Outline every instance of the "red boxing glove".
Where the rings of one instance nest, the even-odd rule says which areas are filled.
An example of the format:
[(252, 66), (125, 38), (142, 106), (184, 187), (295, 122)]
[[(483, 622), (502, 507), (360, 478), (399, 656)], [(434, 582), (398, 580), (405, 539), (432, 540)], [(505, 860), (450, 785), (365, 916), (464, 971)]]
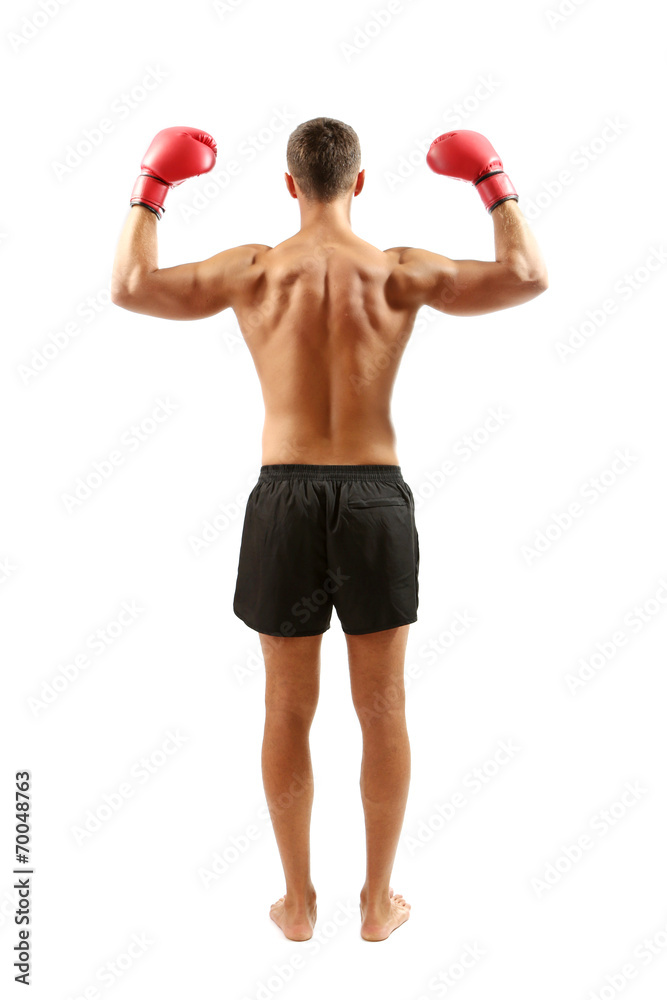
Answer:
[(182, 183), (185, 179), (205, 173), (211, 170), (215, 164), (217, 155), (217, 144), (210, 134), (198, 129), (187, 127), (171, 127), (162, 130), (154, 137), (142, 161), (141, 170), (131, 194), (130, 205), (143, 205), (153, 211), (160, 220), (164, 212), (164, 203), (168, 190)]
[(428, 166), (436, 172), (475, 184), (486, 209), (490, 212), (500, 204), (509, 199), (518, 200), (518, 195), (510, 180), (504, 171), (501, 159), (489, 141), (478, 132), (467, 130), (458, 130), (443, 134), (432, 142), (426, 157)]

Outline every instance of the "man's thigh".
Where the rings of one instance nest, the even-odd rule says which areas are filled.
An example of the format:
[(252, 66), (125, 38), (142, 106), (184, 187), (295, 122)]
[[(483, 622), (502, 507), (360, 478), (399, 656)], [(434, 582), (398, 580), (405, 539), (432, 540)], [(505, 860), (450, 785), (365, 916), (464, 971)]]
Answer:
[(410, 624), (363, 635), (346, 635), (352, 698), (361, 722), (384, 717), (387, 709), (403, 710), (405, 697), (404, 680), (405, 657)]
[(299, 637), (278, 637), (260, 633), (260, 642), (265, 663), (266, 685), (265, 697), (267, 710), (292, 713), (303, 718), (312, 718), (317, 705), (319, 693), (322, 635)]

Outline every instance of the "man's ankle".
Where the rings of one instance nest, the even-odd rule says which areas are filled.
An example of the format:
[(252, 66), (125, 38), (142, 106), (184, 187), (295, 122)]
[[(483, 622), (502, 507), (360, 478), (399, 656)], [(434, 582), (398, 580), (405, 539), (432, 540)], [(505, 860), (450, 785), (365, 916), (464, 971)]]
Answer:
[(312, 884), (301, 887), (291, 887), (286, 890), (286, 900), (288, 904), (294, 903), (299, 901), (308, 900), (316, 896), (316, 892), (314, 886)]
[(389, 898), (389, 887), (369, 887), (367, 883), (362, 887), (360, 895), (362, 900), (367, 903), (375, 905), (387, 902)]

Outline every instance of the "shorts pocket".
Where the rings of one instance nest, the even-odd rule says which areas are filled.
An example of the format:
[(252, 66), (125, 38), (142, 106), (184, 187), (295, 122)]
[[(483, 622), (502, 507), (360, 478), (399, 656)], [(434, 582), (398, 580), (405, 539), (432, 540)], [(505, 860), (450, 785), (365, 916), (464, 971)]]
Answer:
[(404, 498), (398, 497), (376, 497), (367, 499), (350, 499), (347, 504), (348, 508), (365, 508), (374, 507), (397, 506), (407, 506), (407, 502)]

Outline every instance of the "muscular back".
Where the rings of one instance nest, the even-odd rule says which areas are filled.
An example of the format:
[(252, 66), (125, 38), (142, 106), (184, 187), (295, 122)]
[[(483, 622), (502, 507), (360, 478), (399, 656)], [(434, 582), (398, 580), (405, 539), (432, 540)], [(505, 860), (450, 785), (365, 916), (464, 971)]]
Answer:
[[(459, 316), (486, 313), (527, 302), (549, 287), (544, 262), (515, 200), (501, 203), (493, 212), (496, 261), (456, 260), (414, 247), (395, 247), (383, 252), (359, 238), (346, 225), (308, 226), (274, 248), (252, 243), (222, 251), (207, 260), (164, 268), (157, 268), (157, 216), (143, 205), (134, 206), (120, 240), (112, 278), (112, 302), (133, 311), (174, 320), (189, 320), (211, 316), (230, 306), (234, 310), (259, 375), (266, 410), (262, 441), (262, 464), (399, 464), (389, 406), (396, 374), (419, 308), (424, 305)], [(126, 247), (143, 247), (137, 258)]]
[(401, 357), (412, 330), (418, 306), (399, 296), (394, 278), (401, 248), (383, 252), (351, 233), (317, 242), (298, 234), (273, 248), (258, 248), (241, 296), (233, 303), (241, 330), (255, 364), (264, 397), (265, 419), (262, 441), (262, 464), (297, 463), (332, 464), (399, 464), (390, 412), (392, 390)]

